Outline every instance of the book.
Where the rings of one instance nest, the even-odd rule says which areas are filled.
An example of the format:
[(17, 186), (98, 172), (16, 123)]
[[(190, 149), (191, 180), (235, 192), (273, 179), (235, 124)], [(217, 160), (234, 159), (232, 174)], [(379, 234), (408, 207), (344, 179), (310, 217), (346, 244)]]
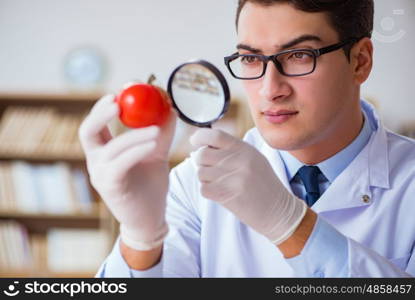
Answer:
[(10, 265), (8, 253), (9, 249), (8, 251), (9, 244), (8, 246), (8, 239), (6, 236), (5, 231), (3, 228), (3, 222), (0, 222), (0, 270), (3, 269), (8, 269), (10, 268), (9, 264)]
[(83, 153), (78, 138), (78, 129), (84, 117), (84, 113), (78, 113), (60, 112), (52, 107), (37, 107), (15, 106), (8, 106), (4, 112), (0, 121), (0, 139), (2, 142), (0, 145), (0, 151), (3, 155), (28, 157), (32, 155), (56, 157), (60, 156), (65, 157), (74, 158), (83, 157)]
[(83, 213), (87, 214), (93, 212), (93, 198), (89, 187), (88, 180), (85, 173), (80, 169), (76, 168), (71, 171), (72, 179), (72, 185), (73, 187), (78, 210)]
[(34, 170), (34, 181), (39, 190), (39, 201), (41, 204), (41, 210), (46, 213), (53, 214), (68, 214), (74, 212), (73, 201), (73, 192), (70, 185), (70, 172), (69, 167), (66, 163), (58, 162), (60, 163), (38, 165)]
[(4, 209), (8, 211), (12, 211), (17, 209), (15, 198), (16, 197), (14, 191), (12, 174), (11, 173), (11, 163), (9, 162), (3, 162), (2, 169), (3, 188), (4, 202)]
[(31, 121), (30, 128), (26, 128), (26, 130), (29, 134), (27, 138), (23, 139), (20, 139), (21, 146), (19, 147), (23, 148), (25, 153), (29, 155), (39, 152), (39, 146), (44, 136), (49, 128), (54, 127), (55, 117), (54, 119), (55, 109), (48, 107), (43, 107), (45, 108), (32, 109), (29, 120)]
[(95, 229), (79, 229), (75, 228), (71, 229), (53, 228), (47, 232), (47, 238), (48, 268), (54, 272), (96, 272), (100, 265), (108, 254), (109, 250), (109, 242), (107, 234), (104, 231)]
[(11, 169), (15, 199), (17, 209), (24, 212), (33, 213), (37, 213), (41, 211), (41, 204), (40, 200), (38, 187), (33, 179), (35, 175), (35, 170), (33, 166), (26, 162), (22, 161), (16, 161), (11, 164)]
[(0, 211), (5, 211), (9, 209), (8, 204), (9, 198), (8, 200), (7, 190), (6, 175), (7, 167), (7, 163), (3, 162), (0, 162)]
[(15, 269), (27, 269), (33, 267), (33, 262), (28, 236), (27, 229), (22, 225), (15, 221), (0, 221), (0, 249), (2, 253), (0, 256), (1, 257), (0, 261), (2, 269), (6, 269), (10, 270)]
[(16, 141), (16, 137), (20, 136), (21, 132), (23, 132), (21, 122), (25, 120), (24, 116), (25, 112), (25, 108), (17, 106), (8, 106), (4, 112), (0, 124), (0, 141), (1, 139), (0, 148), (0, 152), (7, 154), (12, 153), (15, 148)]

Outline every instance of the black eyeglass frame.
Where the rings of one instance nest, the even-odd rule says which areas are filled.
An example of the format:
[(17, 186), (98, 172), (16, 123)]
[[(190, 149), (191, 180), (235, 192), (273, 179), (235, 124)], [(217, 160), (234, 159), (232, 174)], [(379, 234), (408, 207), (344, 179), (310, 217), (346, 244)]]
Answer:
[[(235, 53), (229, 56), (224, 57), (224, 62), (232, 76), (237, 79), (244, 80), (255, 80), (263, 77), (266, 72), (267, 66), (269, 61), (273, 62), (277, 69), (282, 75), (290, 77), (295, 77), (308, 75), (314, 72), (316, 68), (317, 62), (317, 58), (323, 55), (340, 49), (351, 43), (356, 43), (359, 39), (355, 38), (351, 38), (339, 43), (338, 43), (318, 49), (303, 48), (286, 50), (275, 54), (268, 56), (257, 54), (241, 54)], [(298, 74), (293, 74), (295, 75), (285, 73), (281, 64), (277, 58), (282, 55), (294, 52), (307, 52), (312, 53), (313, 59), (313, 67), (311, 71), (306, 73)], [(264, 66), (263, 71), (259, 76), (255, 77), (240, 77), (235, 75), (230, 66), (230, 62), (242, 56), (245, 57), (254, 57), (258, 58), (262, 61)]]

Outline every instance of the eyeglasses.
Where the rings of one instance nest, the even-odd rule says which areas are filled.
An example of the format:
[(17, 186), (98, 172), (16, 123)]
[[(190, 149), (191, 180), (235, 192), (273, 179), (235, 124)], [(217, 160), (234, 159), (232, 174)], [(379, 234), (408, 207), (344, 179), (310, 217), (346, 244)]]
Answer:
[(345, 47), (348, 44), (356, 42), (359, 39), (353, 38), (340, 43), (335, 44), (319, 49), (294, 49), (283, 51), (273, 55), (267, 56), (256, 54), (240, 54), (236, 53), (230, 56), (224, 58), (225, 63), (233, 77), (244, 80), (252, 80), (261, 78), (265, 73), (269, 61), (273, 62), (278, 70), (281, 74), (289, 77), (302, 76), (310, 74), (316, 69), (317, 58), (324, 54), (332, 52)]

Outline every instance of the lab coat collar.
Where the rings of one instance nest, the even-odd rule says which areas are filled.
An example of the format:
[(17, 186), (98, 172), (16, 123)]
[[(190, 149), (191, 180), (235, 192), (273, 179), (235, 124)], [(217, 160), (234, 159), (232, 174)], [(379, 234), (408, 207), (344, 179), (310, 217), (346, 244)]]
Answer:
[[(366, 146), (336, 179), (312, 207), (314, 211), (319, 212), (350, 208), (370, 205), (374, 200), (372, 196), (372, 187), (377, 187), (386, 189), (390, 188), (389, 181), (389, 171), (388, 148), (386, 132), (375, 112), (373, 106), (363, 100), (361, 104), (369, 119), (374, 130), (370, 139)], [(292, 192), (283, 161), (280, 156), (278, 150), (273, 149), (264, 141), (260, 149), (269, 162), (283, 184), (288, 190)]]
[(376, 112), (372, 105), (365, 101), (362, 101), (362, 107), (365, 111), (374, 126), (375, 132), (372, 136), (373, 140), (373, 143), (368, 142), (369, 150), (369, 182), (370, 186), (383, 188), (388, 189), (390, 188), (389, 177), (389, 147), (387, 139), (387, 132), (376, 113)]

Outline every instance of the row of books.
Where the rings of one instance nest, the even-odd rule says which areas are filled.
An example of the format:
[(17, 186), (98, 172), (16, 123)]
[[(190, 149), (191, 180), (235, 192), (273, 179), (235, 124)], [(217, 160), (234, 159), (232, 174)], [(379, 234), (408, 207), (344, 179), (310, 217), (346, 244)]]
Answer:
[(47, 267), (51, 272), (60, 273), (64, 272), (69, 273), (82, 272), (86, 272), (95, 274), (107, 255), (110, 251), (111, 241), (109, 233), (101, 229), (71, 228), (52, 228), (47, 233), (46, 241), (47, 247)]
[[(0, 157), (25, 159), (29, 158), (50, 159), (54, 160), (63, 159), (83, 159), (84, 155), (79, 141), (78, 132), (80, 126), (87, 113), (64, 113), (51, 106), (25, 106), (11, 105), (6, 108), (2, 115), (0, 122)], [(189, 137), (198, 127), (188, 125), (181, 121), (178, 121), (172, 147), (171, 156), (184, 158), (193, 150), (189, 142)], [(245, 124), (238, 124), (244, 119), (241, 104), (232, 104), (226, 116), (214, 124), (213, 127), (221, 129), (233, 135), (241, 137), (241, 127)], [(120, 133), (128, 129), (119, 122), (110, 122), (110, 128), (113, 133)]]
[(28, 233), (25, 227), (18, 223), (14, 221), (0, 221), (0, 270), (29, 268), (33, 267), (33, 259), (29, 241)]
[(23, 271), (28, 274), (32, 271), (37, 274), (42, 274), (47, 275), (61, 273), (86, 273), (95, 274), (108, 253), (110, 244), (110, 239), (102, 230), (96, 229), (74, 228), (52, 228), (47, 231), (46, 235), (34, 234), (29, 235), (27, 229), (21, 224), (15, 221), (0, 221), (0, 270), (6, 271)]
[(86, 174), (79, 168), (72, 167), (66, 163), (58, 162), (51, 164), (31, 164), (24, 161), (2, 161), (0, 164), (0, 211), (15, 211), (29, 213), (65, 214), (78, 213), (89, 214), (95, 209), (94, 202)]
[(3, 113), (0, 123), (0, 154), (4, 156), (11, 155), (15, 156), (40, 155), (48, 155), (55, 156), (57, 155), (82, 156), (82, 151), (78, 137), (78, 129), (86, 114), (63, 113), (58, 111), (52, 107), (8, 106)]

